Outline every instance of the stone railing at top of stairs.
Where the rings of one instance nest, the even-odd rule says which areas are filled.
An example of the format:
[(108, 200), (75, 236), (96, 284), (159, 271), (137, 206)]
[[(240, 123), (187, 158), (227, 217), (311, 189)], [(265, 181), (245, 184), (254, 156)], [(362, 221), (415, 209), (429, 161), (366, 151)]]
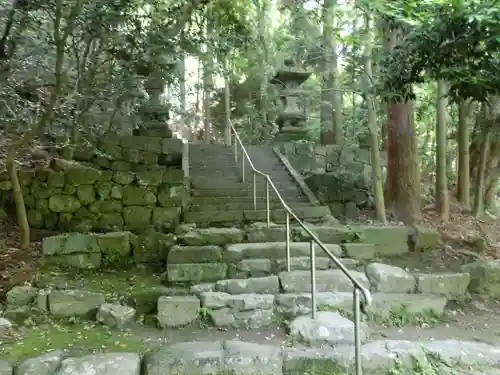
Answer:
[[(372, 298), (369, 291), (344, 265), (319, 239), (292, 211), (283, 199), (269, 176), (255, 168), (249, 155), (234, 126), (230, 123), (231, 132), (234, 137), (234, 157), (236, 162), (240, 159), (242, 179), (244, 183), (246, 176), (246, 163), (250, 167), (253, 185), (252, 194), (253, 192), (254, 207), (256, 210), (256, 180), (259, 176), (264, 178), (266, 182), (266, 221), (268, 228), (270, 225), (270, 206), (269, 202), (270, 190), (278, 197), (282, 204), (285, 211), (286, 243), (286, 266), (288, 273), (290, 270), (290, 220), (293, 219), (307, 234), (310, 238), (310, 248), (311, 302), (311, 317), (314, 321), (316, 317), (316, 279), (315, 246), (317, 245), (349, 280), (353, 288), (354, 341), (355, 351), (355, 361), (356, 375), (361, 375), (362, 370), (361, 357), (361, 311), (369, 307)], [(360, 298), (360, 291), (364, 300), (363, 302)], [(238, 159), (239, 151), (241, 154)]]

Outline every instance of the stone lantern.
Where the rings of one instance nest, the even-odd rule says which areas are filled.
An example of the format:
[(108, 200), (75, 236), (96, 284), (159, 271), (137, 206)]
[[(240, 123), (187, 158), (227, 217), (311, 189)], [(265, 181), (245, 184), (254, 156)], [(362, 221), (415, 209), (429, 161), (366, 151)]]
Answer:
[(154, 65), (156, 69), (148, 73), (144, 81), (144, 87), (150, 99), (142, 104), (139, 109), (140, 123), (139, 127), (134, 132), (135, 135), (148, 136), (154, 136), (167, 138), (172, 137), (172, 131), (168, 128), (169, 112), (169, 105), (164, 102), (164, 93), (167, 82), (166, 78), (169, 71), (175, 67), (176, 63), (174, 60), (164, 55), (159, 55), (154, 58)]
[(274, 141), (281, 142), (291, 142), (299, 140), (307, 139), (307, 135), (308, 131), (306, 127), (306, 121), (307, 117), (305, 111), (298, 106), (298, 98), (303, 91), (298, 87), (310, 77), (311, 72), (296, 66), (291, 59), (287, 59), (284, 64), (271, 81), (279, 90), (278, 98), (280, 111), (277, 116), (276, 120), (279, 130)]

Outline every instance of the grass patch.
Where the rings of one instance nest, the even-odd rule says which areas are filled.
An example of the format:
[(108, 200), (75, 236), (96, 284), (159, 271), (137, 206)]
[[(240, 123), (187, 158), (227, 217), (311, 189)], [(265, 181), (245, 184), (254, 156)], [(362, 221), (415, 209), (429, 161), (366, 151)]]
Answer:
[(200, 307), (198, 310), (198, 320), (201, 328), (205, 328), (209, 326), (213, 325), (212, 317), (212, 313), (211, 309), (204, 307)]
[(401, 327), (410, 325), (413, 326), (432, 326), (441, 323), (445, 320), (445, 316), (437, 313), (433, 310), (427, 310), (422, 312), (416, 313), (409, 311), (408, 306), (403, 305), (392, 309), (387, 316), (382, 316), (375, 313), (368, 313), (367, 318), (368, 322), (372, 322), (383, 325), (387, 327)]
[(114, 330), (94, 322), (84, 322), (74, 319), (55, 322), (45, 318), (45, 322), (35, 322), (36, 325), (21, 327), (20, 332), (22, 338), (18, 342), (7, 344), (0, 344), (0, 358), (11, 361), (15, 363), (24, 359), (40, 355), (58, 349), (66, 350), (73, 355), (81, 355), (98, 352), (130, 352), (143, 353), (146, 349), (145, 345), (143, 340), (133, 337), (129, 332)]

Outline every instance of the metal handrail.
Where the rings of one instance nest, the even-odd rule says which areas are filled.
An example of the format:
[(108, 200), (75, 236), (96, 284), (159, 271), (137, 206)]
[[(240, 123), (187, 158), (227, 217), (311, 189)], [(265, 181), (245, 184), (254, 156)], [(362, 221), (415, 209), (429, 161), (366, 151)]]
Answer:
[(253, 195), (253, 208), (257, 211), (256, 178), (258, 174), (266, 179), (266, 222), (268, 229), (270, 226), (270, 194), (269, 187), (271, 187), (285, 210), (286, 240), (286, 263), (287, 271), (290, 272), (290, 218), (294, 219), (305, 231), (310, 236), (311, 280), (312, 319), (316, 318), (316, 281), (315, 244), (317, 244), (323, 251), (345, 275), (351, 282), (353, 286), (354, 334), (355, 354), (355, 363), (356, 375), (362, 375), (361, 350), (361, 338), (360, 329), (361, 321), (360, 317), (361, 309), (361, 304), (359, 292), (363, 293), (364, 301), (364, 308), (368, 307), (372, 301), (371, 293), (357, 280), (354, 277), (338, 258), (334, 256), (320, 240), (290, 208), (286, 203), (272, 181), (270, 176), (258, 170), (254, 165), (241, 139), (232, 123), (230, 122), (231, 131), (234, 135), (234, 154), (235, 162), (238, 163), (238, 144), (241, 149), (242, 155), (241, 162), (242, 178), (242, 182), (245, 182), (245, 163), (247, 161), (252, 171)]

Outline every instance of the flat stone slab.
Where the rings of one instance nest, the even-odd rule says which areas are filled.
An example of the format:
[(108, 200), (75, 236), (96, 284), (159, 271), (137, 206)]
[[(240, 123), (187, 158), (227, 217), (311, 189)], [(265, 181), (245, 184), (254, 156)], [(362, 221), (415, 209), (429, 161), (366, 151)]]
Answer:
[(63, 360), (60, 367), (54, 375), (87, 375), (91, 374), (108, 375), (114, 375), (118, 374), (123, 375), (140, 375), (141, 367), (141, 359), (139, 355), (134, 353), (104, 353), (85, 356), (77, 358), (70, 358)]
[(179, 241), (184, 244), (190, 246), (215, 245), (224, 245), (242, 242), (244, 239), (244, 232), (240, 229), (231, 227), (229, 228), (206, 228), (194, 229), (178, 235)]
[(210, 245), (188, 246), (180, 246), (176, 245), (169, 250), (168, 255), (167, 263), (170, 264), (201, 263), (218, 263), (222, 261), (222, 254), (223, 250), (220, 246)]
[(162, 346), (146, 353), (143, 360), (144, 371), (142, 375), (161, 375), (168, 374), (185, 375), (198, 374), (229, 373), (239, 375), (282, 375), (283, 363), (281, 347), (231, 340), (223, 342), (185, 342)]
[[(415, 314), (425, 313), (432, 311), (439, 315), (443, 313), (447, 301), (446, 297), (429, 295), (385, 293), (376, 293), (372, 295), (373, 300), (367, 312), (383, 317), (388, 317), (393, 311), (405, 308), (408, 313)], [(288, 317), (293, 317), (310, 314), (312, 308), (311, 293), (287, 293), (276, 296), (277, 311)], [(319, 292), (316, 296), (317, 308), (326, 307), (344, 310), (351, 313), (353, 306), (353, 292)]]
[[(229, 245), (225, 253), (225, 259), (229, 262), (236, 262), (244, 259), (255, 258), (276, 259), (286, 257), (286, 242), (265, 242), (263, 243), (241, 243)], [(291, 257), (301, 257), (310, 255), (310, 242), (290, 242), (290, 253)], [(342, 255), (342, 251), (339, 245), (331, 244), (324, 244), (333, 255), (340, 257)], [(315, 255), (318, 257), (324, 257), (325, 255), (324, 251), (316, 245), (315, 248)]]
[[(30, 358), (25, 360), (18, 365), (16, 369), (16, 375), (50, 375), (55, 373), (63, 359), (65, 358), (65, 354), (63, 350), (58, 350), (45, 354), (41, 356)], [(0, 374), (2, 374), (1, 370)]]
[[(318, 374), (332, 374), (332, 369), (349, 372), (354, 369), (354, 349), (352, 345), (337, 345), (333, 351), (330, 346), (309, 348), (299, 347), (281, 347), (232, 340), (223, 342), (185, 342), (161, 346), (146, 353), (143, 360), (143, 375), (157, 375), (172, 374), (181, 375), (225, 373), (248, 375)], [(465, 370), (456, 374), (496, 374), (489, 371), (480, 372), (479, 369), (496, 367), (500, 362), (500, 347), (477, 342), (450, 340), (442, 340), (419, 342), (400, 340), (378, 340), (363, 345), (361, 351), (363, 368), (366, 372), (393, 369), (396, 359), (403, 367), (411, 368), (415, 359), (425, 360), (426, 354), (440, 358), (449, 366), (455, 369), (458, 364)]]
[(264, 294), (275, 294), (279, 293), (279, 281), (277, 276), (269, 276), (265, 277), (260, 277), (245, 279), (230, 279), (217, 281), (214, 288), (217, 291), (233, 294), (259, 293)]
[[(352, 291), (353, 287), (351, 282), (341, 270), (316, 271), (316, 292), (327, 292), (336, 291), (343, 292)], [(279, 274), (280, 282), (285, 293), (296, 293), (311, 292), (311, 273), (308, 271), (292, 271), (290, 272), (283, 272)], [(365, 287), (369, 288), (370, 284), (365, 274), (357, 271), (350, 271), (351, 275)]]
[(466, 294), (471, 280), (470, 274), (466, 273), (447, 273), (445, 274), (418, 274), (415, 276), (416, 280), (416, 288), (418, 293), (427, 294), (433, 294), (452, 297), (455, 296), (462, 296)]
[(395, 266), (379, 263), (370, 263), (365, 268), (365, 272), (369, 280), (373, 290), (378, 292), (393, 293), (414, 293), (416, 289), (416, 281), (415, 277), (403, 269)]
[[(289, 335), (301, 341), (314, 346), (325, 344), (333, 345), (350, 344), (354, 343), (354, 334), (355, 330), (354, 323), (337, 312), (323, 311), (318, 311), (314, 319), (310, 316), (300, 316), (294, 319), (289, 325)], [(368, 335), (368, 328), (365, 323), (361, 323), (360, 328), (361, 340), (365, 341)]]
[(157, 317), (159, 325), (163, 327), (178, 327), (186, 325), (195, 321), (198, 317), (200, 302), (198, 298), (194, 296), (159, 296), (157, 307), (158, 313)]

